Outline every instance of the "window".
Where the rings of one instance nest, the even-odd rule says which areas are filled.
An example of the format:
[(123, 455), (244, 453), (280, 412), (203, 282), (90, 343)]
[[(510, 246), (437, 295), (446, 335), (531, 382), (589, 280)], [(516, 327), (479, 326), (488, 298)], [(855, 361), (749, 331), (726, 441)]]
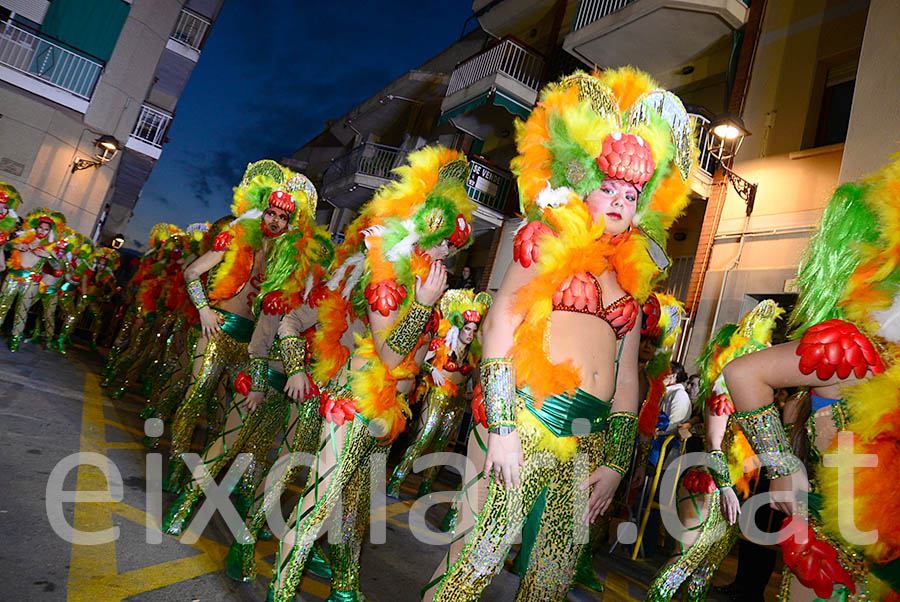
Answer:
[(815, 146), (823, 146), (840, 143), (845, 141), (847, 133), (855, 85), (856, 63), (829, 68), (822, 100), (815, 140)]

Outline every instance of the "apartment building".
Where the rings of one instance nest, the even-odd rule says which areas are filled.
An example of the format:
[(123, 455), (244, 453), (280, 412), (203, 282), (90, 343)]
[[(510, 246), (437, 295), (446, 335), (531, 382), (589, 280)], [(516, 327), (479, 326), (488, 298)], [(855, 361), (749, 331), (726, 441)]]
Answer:
[(23, 196), (25, 210), (39, 205), (64, 212), (71, 227), (106, 243), (126, 227), (144, 185), (161, 153), (181, 94), (202, 51), (203, 46), (224, 0), (0, 0), (0, 178), (16, 186)]

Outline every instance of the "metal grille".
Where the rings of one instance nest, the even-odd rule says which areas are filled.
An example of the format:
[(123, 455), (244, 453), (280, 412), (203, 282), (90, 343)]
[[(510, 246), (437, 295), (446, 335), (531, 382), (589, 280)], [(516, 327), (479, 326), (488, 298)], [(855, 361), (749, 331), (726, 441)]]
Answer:
[(536, 92), (538, 91), (541, 83), (540, 79), (544, 63), (543, 58), (538, 54), (518, 44), (512, 40), (506, 39), (458, 65), (452, 74), (447, 90), (446, 97), (486, 77), (499, 73), (506, 75)]
[(489, 208), (504, 212), (511, 180), (508, 174), (496, 168), (475, 159), (469, 159), (469, 172), (465, 187), (469, 197), (474, 201)]
[(83, 57), (53, 42), (27, 31), (8, 22), (0, 25), (0, 63), (56, 87), (67, 91), (89, 101), (102, 69), (102, 64)]
[(680, 301), (686, 302), (687, 294), (694, 262), (694, 256), (685, 256), (673, 259), (672, 265), (669, 269), (665, 285), (665, 292), (673, 296)]
[(701, 171), (711, 177), (713, 176), (716, 166), (716, 159), (710, 152), (708, 146), (710, 133), (708, 127), (710, 120), (704, 116), (699, 114), (689, 114), (695, 121), (695, 135), (699, 152), (696, 166)]
[(183, 9), (176, 24), (175, 30), (171, 36), (172, 39), (199, 51), (201, 47), (210, 24), (210, 22), (193, 13)]
[(572, 31), (575, 31), (623, 8), (636, 0), (581, 0), (579, 4)]
[(335, 159), (323, 175), (323, 184), (326, 185), (356, 173), (388, 179), (392, 178), (391, 170), (403, 163), (406, 152), (398, 148), (367, 142), (354, 148), (348, 153)]
[(136, 138), (152, 145), (161, 149), (163, 143), (164, 137), (172, 116), (152, 108), (144, 104), (142, 109), (131, 135)]

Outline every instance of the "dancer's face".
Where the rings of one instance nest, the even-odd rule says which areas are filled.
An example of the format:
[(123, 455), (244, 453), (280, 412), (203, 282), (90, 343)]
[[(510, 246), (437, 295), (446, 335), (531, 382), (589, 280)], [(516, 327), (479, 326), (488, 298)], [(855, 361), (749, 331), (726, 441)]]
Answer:
[(276, 207), (269, 206), (263, 214), (263, 230), (266, 235), (272, 237), (280, 235), (286, 230), (290, 215), (287, 211)]
[(40, 222), (36, 228), (36, 233), (38, 238), (43, 238), (47, 237), (50, 232), (51, 228), (49, 224), (45, 222)]
[(432, 261), (439, 261), (444, 259), (450, 254), (450, 242), (445, 238), (441, 243), (424, 251), (424, 253), (430, 257)]
[(8, 212), (8, 198), (4, 195), (0, 195), (0, 217), (5, 216)]
[(460, 342), (466, 345), (471, 344), (474, 339), (477, 328), (477, 324), (472, 322), (466, 322), (463, 328), (460, 330), (459, 337)]
[(605, 233), (615, 235), (623, 233), (631, 226), (635, 214), (639, 191), (632, 183), (617, 179), (606, 178), (599, 187), (587, 195), (585, 202), (592, 217), (596, 221), (602, 216), (605, 221)]

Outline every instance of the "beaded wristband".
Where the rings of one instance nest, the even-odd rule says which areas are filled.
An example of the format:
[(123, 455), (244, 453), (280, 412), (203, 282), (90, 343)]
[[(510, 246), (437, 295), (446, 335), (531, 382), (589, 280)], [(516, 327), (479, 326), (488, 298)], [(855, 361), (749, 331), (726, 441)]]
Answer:
[(754, 451), (766, 467), (769, 478), (777, 478), (787, 476), (800, 469), (800, 461), (793, 455), (793, 451), (787, 439), (778, 411), (773, 403), (761, 408), (747, 412), (735, 412), (732, 417), (742, 429)]
[(603, 465), (618, 472), (624, 477), (630, 465), (634, 448), (638, 417), (634, 412), (614, 412), (609, 415), (607, 428), (603, 446)]
[(719, 490), (733, 486), (726, 456), (722, 450), (712, 450), (707, 455), (707, 467), (712, 478)]
[(187, 289), (189, 297), (194, 305), (198, 310), (208, 306), (209, 302), (200, 278), (189, 281), (187, 284)]
[(279, 345), (282, 357), (285, 373), (289, 377), (307, 369), (306, 354), (307, 340), (305, 337), (293, 336), (280, 338)]
[(265, 392), (268, 380), (268, 362), (267, 358), (257, 357), (251, 359), (249, 363), (248, 373), (251, 380), (251, 392)]
[(515, 428), (516, 424), (515, 389), (515, 371), (510, 358), (490, 358), (482, 361), (480, 365), (481, 382), (488, 430), (497, 433), (503, 427)]
[(386, 339), (386, 343), (390, 349), (400, 355), (406, 356), (414, 349), (424, 329), (431, 319), (432, 308), (413, 300), (407, 313), (396, 323)]

